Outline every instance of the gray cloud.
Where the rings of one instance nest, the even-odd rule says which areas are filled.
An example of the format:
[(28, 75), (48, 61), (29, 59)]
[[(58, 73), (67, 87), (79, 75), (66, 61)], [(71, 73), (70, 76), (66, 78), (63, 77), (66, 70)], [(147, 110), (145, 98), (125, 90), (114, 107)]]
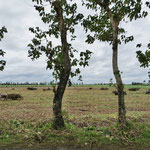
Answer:
[[(4, 71), (0, 73), (1, 82), (9, 81), (16, 82), (23, 82), (30, 81), (28, 82), (44, 81), (48, 81), (48, 82), (52, 80), (51, 71), (45, 69), (46, 67), (45, 57), (44, 56), (38, 60), (33, 62), (28, 56), (28, 50), (27, 46), (30, 42), (33, 36), (28, 30), (29, 27), (34, 27), (38, 26), (43, 29), (47, 27), (42, 23), (38, 14), (34, 9), (31, 0), (0, 0), (0, 27), (4, 25), (8, 28), (8, 32), (3, 40), (0, 44), (3, 50), (7, 52), (5, 56), (6, 62), (7, 60), (7, 65)], [(147, 75), (148, 69), (139, 68), (141, 67), (137, 60), (135, 52), (136, 52), (136, 44), (142, 42), (146, 46), (150, 38), (149, 28), (150, 20), (148, 17), (146, 19), (142, 19), (131, 23), (126, 24), (122, 23), (121, 26), (126, 28), (128, 35), (134, 35), (136, 40), (126, 45), (119, 46), (119, 65), (120, 69), (123, 73), (122, 75), (124, 83), (139, 82), (137, 81), (149, 80)], [(85, 39), (86, 35), (84, 34), (83, 30), (79, 25), (76, 28), (77, 39), (73, 43), (73, 47), (78, 50), (81, 51), (88, 49), (93, 52), (91, 59), (89, 62), (89, 67), (82, 69), (81, 67), (83, 78), (84, 83), (96, 83), (107, 82), (113, 77), (112, 64), (112, 50), (110, 45), (97, 41), (92, 45), (85, 44)], [(79, 11), (86, 15), (89, 13), (78, 3), (79, 7)], [(55, 40), (55, 45), (60, 42), (57, 40)], [(77, 83), (77, 78), (74, 78), (73, 81)]]

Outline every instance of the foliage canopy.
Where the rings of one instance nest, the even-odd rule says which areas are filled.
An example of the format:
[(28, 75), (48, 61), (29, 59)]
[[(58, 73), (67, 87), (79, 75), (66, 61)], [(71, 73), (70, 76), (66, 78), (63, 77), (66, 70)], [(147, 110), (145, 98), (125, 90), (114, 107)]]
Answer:
[[(7, 31), (6, 27), (3, 26), (0, 30), (0, 42), (4, 37), (4, 33), (8, 32)], [(4, 60), (0, 60), (0, 71), (3, 71), (4, 69), (5, 64), (6, 66), (6, 61)], [(5, 52), (1, 49), (0, 50), (0, 56), (4, 57)]]
[[(75, 32), (75, 26), (79, 24), (82, 20), (84, 16), (82, 14), (78, 13), (77, 12), (77, 4), (72, 2), (75, 0), (70, 0), (69, 2), (66, 0), (58, 0), (54, 1), (44, 0), (33, 0), (31, 1), (36, 2), (36, 5), (34, 5), (35, 9), (38, 11), (41, 18), (44, 23), (48, 25), (48, 29), (44, 31), (43, 31), (38, 27), (28, 29), (36, 36), (32, 39), (32, 43), (31, 43), (27, 46), (30, 48), (29, 53), (29, 57), (30, 57), (34, 60), (39, 58), (43, 53), (46, 55), (47, 59), (47, 69), (52, 69), (54, 78), (59, 80), (61, 71), (63, 69), (64, 65), (64, 61), (62, 53), (62, 45), (60, 44), (55, 44), (57, 43), (54, 39), (61, 39), (61, 32), (59, 26), (59, 22), (57, 16), (57, 14), (55, 10), (60, 8), (61, 6), (63, 9), (63, 18), (65, 25), (65, 29), (61, 29), (68, 34), (70, 36), (68, 41), (67, 41), (67, 50), (69, 51), (69, 55), (72, 67), (77, 66), (79, 66), (79, 65), (84, 67), (88, 65), (88, 61), (92, 53), (88, 50), (85, 51), (80, 53), (80, 58), (75, 58), (74, 56), (78, 51), (72, 47), (72, 44), (68, 42), (69, 40), (71, 41), (75, 40), (76, 39)], [(79, 74), (81, 70), (77, 67), (77, 68), (71, 71), (71, 77), (73, 77)], [(47, 9), (48, 7), (48, 12), (46, 11)]]
[[(101, 41), (106, 41), (112, 44), (113, 38), (113, 31), (110, 18), (108, 17), (111, 16), (115, 21), (117, 25), (118, 23), (118, 35), (120, 35), (118, 39), (118, 43), (121, 44), (122, 42), (126, 43), (134, 40), (134, 38), (132, 35), (128, 37), (126, 37), (126, 33), (125, 29), (120, 26), (119, 27), (120, 22), (124, 22), (127, 23), (130, 21), (145, 17), (148, 15), (148, 12), (143, 10), (142, 12), (142, 4), (143, 6), (142, 0), (96, 0), (85, 0), (87, 1), (83, 1), (83, 5), (85, 5), (88, 9), (92, 9), (96, 12), (95, 13), (94, 15), (88, 15), (87, 19), (84, 20), (83, 25), (86, 31), (91, 30), (89, 31), (95, 34), (92, 36), (89, 34), (88, 34), (86, 42), (88, 43), (92, 43), (97, 39)], [(150, 7), (150, 3), (148, 2), (144, 3), (149, 7)]]

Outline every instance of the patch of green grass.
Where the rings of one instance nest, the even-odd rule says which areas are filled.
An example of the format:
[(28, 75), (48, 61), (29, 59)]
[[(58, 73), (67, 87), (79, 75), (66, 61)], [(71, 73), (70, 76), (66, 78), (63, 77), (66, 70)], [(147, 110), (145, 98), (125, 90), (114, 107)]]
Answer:
[(141, 132), (141, 134), (134, 139), (134, 142), (139, 145), (146, 146), (150, 146), (150, 124), (148, 123), (144, 123), (139, 125), (139, 129)]
[(144, 111), (128, 111), (127, 114), (127, 116), (134, 118), (137, 118), (141, 117), (142, 119), (142, 116), (146, 115), (150, 115), (150, 114), (149, 110), (148, 112)]
[(110, 140), (104, 135), (103, 134), (103, 130), (105, 129), (101, 129), (96, 127), (89, 126), (91, 127), (80, 128), (70, 123), (65, 123), (66, 128), (58, 130), (54, 130), (52, 127), (52, 121), (47, 122), (43, 122), (35, 124), (36, 123), (20, 121), (15, 119), (15, 120), (0, 122), (0, 132), (1, 130), (0, 137), (0, 146), (8, 146), (16, 144), (23, 144), (27, 146), (32, 145), (36, 145), (39, 143), (44, 143), (42, 144), (49, 142), (51, 146), (66, 145), (86, 146), (89, 147), (96, 146), (104, 144), (112, 143), (112, 140)]
[(121, 143), (125, 145), (131, 144), (136, 145), (136, 144), (145, 146), (149, 146), (150, 144), (150, 125), (148, 124), (138, 125), (134, 122), (130, 121), (125, 129), (121, 130), (116, 126), (118, 125), (113, 125), (109, 127), (91, 126), (80, 128), (70, 123), (65, 123), (66, 128), (57, 130), (52, 129), (52, 121), (36, 123), (31, 122), (27, 122), (16, 120), (12, 120), (10, 121), (6, 121), (0, 122), (0, 146), (8, 146), (16, 144), (22, 145), (23, 144), (26, 146), (35, 146), (40, 144), (43, 145), (49, 142), (49, 146), (54, 146), (63, 145), (67, 146), (71, 145), (82, 146), (89, 148), (94, 147), (100, 147), (103, 145), (113, 145)]
[(150, 84), (137, 85), (125, 84), (125, 88), (144, 88), (145, 89), (150, 88)]

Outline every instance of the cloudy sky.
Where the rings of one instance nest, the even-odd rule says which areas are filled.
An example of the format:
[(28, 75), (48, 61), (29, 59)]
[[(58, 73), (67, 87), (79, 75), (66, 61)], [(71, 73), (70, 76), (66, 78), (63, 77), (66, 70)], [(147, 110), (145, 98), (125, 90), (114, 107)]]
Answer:
[[(46, 70), (46, 64), (45, 57), (40, 58), (39, 60), (33, 61), (28, 57), (28, 49), (27, 45), (29, 44), (31, 40), (33, 35), (28, 31), (29, 27), (34, 27), (38, 26), (42, 28), (45, 27), (39, 17), (38, 12), (35, 11), (31, 0), (0, 0), (0, 28), (3, 26), (7, 26), (8, 32), (5, 37), (0, 44), (0, 48), (6, 51), (5, 60), (8, 61), (4, 71), (0, 73), (0, 82), (27, 82), (40, 82), (45, 81), (49, 82), (53, 80), (51, 75), (51, 71)], [(136, 58), (136, 44), (142, 42), (146, 46), (150, 39), (150, 16), (145, 19), (141, 19), (135, 22), (126, 24), (121, 23), (121, 26), (126, 28), (129, 35), (135, 35), (135, 40), (127, 45), (123, 45), (119, 46), (119, 65), (120, 69), (123, 73), (122, 75), (124, 83), (138, 82), (148, 81), (148, 74), (147, 76), (148, 69), (140, 68), (140, 65)], [(93, 54), (91, 59), (89, 63), (89, 67), (82, 69), (83, 83), (100, 83), (109, 82), (110, 78), (113, 78), (112, 67), (112, 50), (110, 46), (106, 43), (101, 43), (97, 41), (92, 45), (85, 44), (85, 35), (81, 27), (76, 27), (77, 39), (73, 42), (73, 46), (80, 51), (88, 49), (92, 50)], [(79, 9), (81, 12), (88, 13), (80, 5)], [(71, 81), (77, 82), (76, 77)]]

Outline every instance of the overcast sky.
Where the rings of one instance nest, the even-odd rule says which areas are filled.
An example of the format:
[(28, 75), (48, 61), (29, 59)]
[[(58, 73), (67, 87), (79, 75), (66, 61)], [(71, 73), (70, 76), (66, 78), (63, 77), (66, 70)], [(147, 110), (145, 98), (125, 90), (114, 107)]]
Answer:
[[(7, 26), (8, 32), (5, 37), (0, 44), (0, 48), (1, 48), (6, 52), (5, 59), (7, 62), (4, 72), (0, 72), (0, 82), (27, 82), (40, 82), (45, 81), (49, 82), (53, 80), (50, 70), (46, 70), (46, 62), (44, 57), (40, 58), (39, 60), (33, 61), (28, 57), (28, 49), (27, 45), (29, 44), (31, 40), (33, 35), (28, 31), (29, 27), (34, 27), (38, 26), (43, 28), (45, 27), (39, 17), (38, 12), (35, 11), (31, 0), (0, 0), (0, 28), (3, 26)], [(127, 45), (123, 45), (119, 46), (119, 65), (120, 69), (123, 73), (122, 75), (124, 83), (138, 82), (148, 81), (148, 74), (147, 76), (148, 69), (140, 68), (140, 65), (136, 57), (136, 44), (141, 42), (145, 45), (149, 42), (150, 38), (150, 16), (145, 19), (141, 19), (135, 22), (126, 24), (121, 24), (122, 27), (125, 27), (128, 32), (128, 35), (135, 35), (135, 40)], [(79, 51), (89, 49), (93, 51), (93, 54), (89, 63), (91, 66), (82, 69), (83, 83), (100, 83), (109, 82), (110, 78), (113, 78), (112, 65), (112, 49), (107, 43), (103, 43), (96, 41), (93, 45), (89, 45), (85, 44), (85, 35), (82, 28), (78, 27), (77, 30), (77, 39), (73, 43), (74, 48), (78, 49)], [(79, 8), (82, 12), (86, 13), (85, 9), (80, 6)], [(71, 81), (77, 82), (76, 77)]]

